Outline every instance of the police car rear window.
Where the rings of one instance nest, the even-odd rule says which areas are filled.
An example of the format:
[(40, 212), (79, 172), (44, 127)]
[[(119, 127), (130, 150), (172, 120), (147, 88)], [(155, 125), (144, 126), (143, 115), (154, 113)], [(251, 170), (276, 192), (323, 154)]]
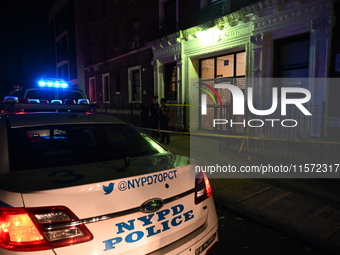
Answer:
[(72, 99), (76, 100), (85, 98), (81, 91), (65, 89), (59, 89), (61, 90), (53, 89), (47, 89), (49, 88), (39, 89), (36, 88), (32, 89), (28, 89), (23, 97), (26, 98), (35, 99), (46, 100), (50, 101), (54, 99), (59, 99), (63, 101), (66, 99)]
[(48, 100), (50, 101), (56, 97), (55, 92), (54, 90), (47, 90), (33, 89), (31, 90), (27, 90), (25, 95), (22, 97), (26, 98), (35, 99)]
[(73, 99), (77, 101), (79, 99), (83, 99), (84, 97), (79, 91), (67, 90), (63, 91), (58, 91), (58, 99), (63, 100), (61, 101), (65, 101), (65, 99)]
[(9, 141), (10, 167), (11, 171), (34, 169), (97, 162), (120, 159), (127, 157), (133, 157), (163, 153), (167, 151), (147, 136), (131, 126), (123, 124), (96, 124), (94, 125), (63, 125), (50, 127), (18, 128), (9, 130)]

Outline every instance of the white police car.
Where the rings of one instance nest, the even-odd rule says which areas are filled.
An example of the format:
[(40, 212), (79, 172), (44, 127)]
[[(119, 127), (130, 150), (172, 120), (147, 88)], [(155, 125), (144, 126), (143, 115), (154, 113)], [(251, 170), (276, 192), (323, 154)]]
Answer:
[[(194, 163), (189, 158), (171, 153), (143, 132), (131, 125), (111, 116), (86, 113), (86, 105), (76, 105), (78, 112), (66, 110), (63, 104), (52, 106), (33, 104), (7, 103), (6, 101), (18, 102), (15, 98), (8, 97), (3, 104), (0, 118), (0, 255), (24, 254), (80, 255), (143, 254), (157, 255), (172, 254), (207, 254), (218, 240), (217, 230), (218, 222), (209, 181), (203, 173), (193, 177), (190, 168)], [(38, 111), (41, 106), (40, 112), (32, 112), (33, 108)]]

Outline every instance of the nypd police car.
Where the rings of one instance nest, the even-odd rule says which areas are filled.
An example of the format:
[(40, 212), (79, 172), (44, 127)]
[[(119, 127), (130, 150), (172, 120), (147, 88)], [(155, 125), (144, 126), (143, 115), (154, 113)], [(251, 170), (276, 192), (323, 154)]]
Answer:
[(5, 255), (23, 254), (60, 255), (79, 254), (83, 255), (142, 254), (158, 255), (171, 254), (207, 254), (218, 240), (217, 229), (217, 218), (210, 183), (204, 173), (193, 175), (191, 169), (195, 162), (187, 157), (171, 153), (159, 143), (137, 128), (112, 116), (91, 113), (85, 101), (73, 105), (55, 104), (24, 103), (20, 103), (16, 97), (12, 96), (4, 99), (0, 119), (0, 254)]

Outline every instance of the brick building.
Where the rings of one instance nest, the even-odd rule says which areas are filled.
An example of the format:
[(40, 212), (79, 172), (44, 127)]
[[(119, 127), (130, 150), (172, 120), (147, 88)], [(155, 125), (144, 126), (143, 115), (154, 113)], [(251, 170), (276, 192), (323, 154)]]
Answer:
[[(55, 6), (51, 21), (60, 22), (56, 6), (74, 6), (75, 24), (69, 23), (75, 27), (76, 62), (78, 73), (78, 84), (83, 84), (91, 101), (96, 103), (101, 111), (116, 115), (139, 126), (139, 113), (141, 104), (150, 102), (154, 94), (168, 99), (171, 112), (171, 127), (180, 130), (194, 130), (205, 129), (244, 134), (246, 129), (240, 125), (233, 128), (212, 127), (211, 120), (228, 116), (229, 105), (233, 99), (229, 91), (225, 89), (215, 89), (220, 97), (220, 106), (213, 101), (219, 98), (208, 97), (208, 112), (205, 117), (200, 114), (201, 97), (216, 83), (235, 83), (243, 91), (251, 87), (253, 91), (253, 101), (261, 105), (271, 104), (272, 85), (263, 82), (266, 78), (275, 77), (296, 78), (296, 82), (289, 85), (293, 87), (298, 85), (309, 90), (313, 96), (308, 104), (322, 106), (322, 110), (313, 112), (313, 118), (294, 132), (293, 139), (303, 133), (305, 137), (316, 137), (333, 136), (338, 125), (337, 96), (339, 88), (323, 78), (339, 76), (339, 63), (337, 31), (338, 23), (336, 17), (339, 12), (339, 4), (331, 0), (275, 0), (247, 1), (207, 0), (153, 0), (143, 1), (103, 0), (99, 1), (85, 0), (57, 0)], [(267, 131), (254, 131), (256, 135), (268, 135)], [(235, 121), (243, 121), (241, 116), (235, 116)], [(305, 78), (319, 78), (312, 81)]]

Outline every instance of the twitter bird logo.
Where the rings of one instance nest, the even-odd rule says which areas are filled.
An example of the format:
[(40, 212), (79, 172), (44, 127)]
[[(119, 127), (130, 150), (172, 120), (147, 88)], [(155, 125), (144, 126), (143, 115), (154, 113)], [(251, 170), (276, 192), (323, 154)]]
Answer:
[(105, 195), (109, 194), (113, 191), (114, 187), (114, 183), (111, 183), (107, 186), (103, 185), (103, 189), (105, 193)]

